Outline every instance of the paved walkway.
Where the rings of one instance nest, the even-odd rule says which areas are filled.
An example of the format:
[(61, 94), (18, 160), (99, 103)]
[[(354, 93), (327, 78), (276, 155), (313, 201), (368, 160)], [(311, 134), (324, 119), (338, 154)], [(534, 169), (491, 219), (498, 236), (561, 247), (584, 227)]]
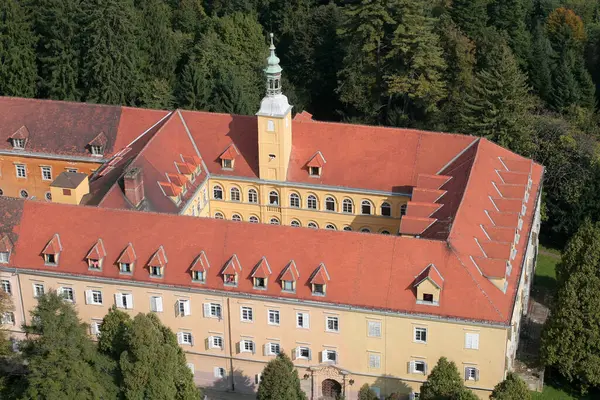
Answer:
[(256, 395), (243, 394), (231, 392), (224, 392), (207, 389), (205, 389), (204, 392), (206, 396), (204, 400), (256, 400)]

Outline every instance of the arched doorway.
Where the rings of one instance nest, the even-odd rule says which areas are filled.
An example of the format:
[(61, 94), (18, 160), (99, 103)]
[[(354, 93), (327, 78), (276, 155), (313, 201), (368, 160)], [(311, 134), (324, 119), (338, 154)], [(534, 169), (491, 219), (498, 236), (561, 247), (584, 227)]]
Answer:
[(322, 400), (334, 400), (338, 399), (341, 394), (342, 388), (340, 383), (335, 380), (331, 379), (326, 379), (322, 381)]

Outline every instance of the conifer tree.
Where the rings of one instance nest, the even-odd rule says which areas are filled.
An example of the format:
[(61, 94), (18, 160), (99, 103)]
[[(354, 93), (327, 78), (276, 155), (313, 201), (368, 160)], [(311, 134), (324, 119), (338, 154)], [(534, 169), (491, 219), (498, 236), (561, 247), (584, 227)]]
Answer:
[(516, 151), (523, 151), (527, 148), (529, 131), (526, 121), (527, 113), (531, 106), (529, 99), (526, 77), (520, 70), (517, 62), (506, 44), (500, 43), (493, 54), (489, 54), (487, 67), (477, 72), (475, 82), (467, 97), (461, 117), (464, 132), (485, 137), (501, 145)]
[(132, 0), (82, 0), (83, 51), (83, 69), (82, 80), (85, 93), (84, 97), (86, 101), (108, 104), (133, 104), (139, 94), (141, 77), (140, 72), (143, 58), (139, 46), (139, 20), (134, 9)]
[(208, 77), (206, 70), (203, 66), (194, 59), (191, 59), (184, 67), (179, 80), (178, 89), (176, 93), (179, 106), (187, 109), (196, 110), (207, 110), (209, 106), (209, 101), (213, 88), (213, 83)]
[(35, 61), (35, 38), (32, 32), (30, 23), (23, 7), (18, 0), (0, 0), (0, 96), (7, 96), (33, 97), (35, 93), (35, 85), (37, 77)]
[(36, 51), (37, 55), (37, 65), (39, 73), (39, 97), (52, 99), (77, 101), (81, 99), (80, 82), (81, 33), (79, 17), (81, 17), (81, 2), (76, 0), (31, 0), (29, 8), (33, 18), (33, 29), (38, 38)]
[(506, 379), (496, 385), (490, 397), (493, 400), (531, 400), (531, 395), (526, 383), (513, 372), (508, 372)]
[(404, 111), (412, 113), (416, 112), (410, 108), (416, 108), (425, 114), (437, 112), (438, 108), (438, 102), (446, 96), (446, 87), (442, 74), (446, 68), (446, 64), (442, 56), (439, 37), (434, 30), (434, 24), (438, 21), (431, 17), (430, 1), (425, 0), (397, 0), (399, 14), (394, 16), (398, 24), (395, 29), (391, 42), (391, 50), (388, 55), (392, 71), (387, 77), (390, 95), (402, 96)]
[(28, 370), (23, 381), (23, 399), (45, 399), (49, 400), (115, 398), (117, 390), (113, 382), (114, 363), (108, 358), (98, 353), (96, 346), (88, 336), (89, 326), (79, 320), (73, 304), (65, 302), (63, 298), (52, 292), (38, 298), (38, 304), (31, 313), (31, 325), (25, 327), (26, 333), (35, 335), (21, 343), (22, 355)]
[(436, 365), (431, 371), (426, 382), (420, 387), (420, 398), (424, 400), (434, 400), (438, 399), (461, 400), (468, 398), (469, 394), (462, 394), (468, 390), (464, 386), (462, 377), (453, 361), (448, 361), (445, 357), (441, 357)]
[(244, 90), (244, 85), (240, 78), (232, 71), (225, 70), (216, 74), (215, 85), (212, 94), (210, 104), (210, 111), (243, 115), (252, 115), (259, 108), (256, 99), (251, 99)]
[(564, 376), (571, 381), (576, 382), (584, 393), (589, 387), (600, 385), (600, 337), (598, 329), (598, 321), (600, 321), (600, 305), (597, 300), (600, 294), (600, 225), (586, 221), (567, 244), (560, 263), (557, 267), (558, 290), (556, 298), (542, 335), (541, 356), (546, 365), (552, 365)]
[(488, 9), (489, 22), (498, 29), (504, 31), (508, 34), (508, 44), (519, 61), (521, 66), (526, 67), (530, 52), (531, 38), (526, 26), (526, 21), (530, 0), (491, 0)]
[[(5, 357), (10, 354), (11, 350), (10, 341), (8, 335), (7, 330), (0, 327), (0, 358)], [(14, 309), (14, 305), (11, 303), (11, 299), (9, 295), (4, 291), (0, 291), (0, 316), (4, 315), (5, 313), (10, 312)]]
[(263, 370), (257, 393), (257, 400), (305, 400), (306, 396), (300, 387), (300, 383), (297, 372), (288, 356), (282, 351), (277, 357), (269, 362)]
[(552, 82), (552, 68), (551, 64), (554, 54), (551, 44), (546, 35), (545, 30), (542, 24), (538, 23), (534, 29), (533, 33), (530, 60), (528, 72), (529, 79), (532, 86), (535, 91), (544, 101), (548, 102), (551, 100)]
[(464, 32), (472, 39), (476, 39), (478, 36), (487, 25), (488, 17), (487, 8), (490, 0), (452, 0), (450, 13), (453, 20), (460, 28)]

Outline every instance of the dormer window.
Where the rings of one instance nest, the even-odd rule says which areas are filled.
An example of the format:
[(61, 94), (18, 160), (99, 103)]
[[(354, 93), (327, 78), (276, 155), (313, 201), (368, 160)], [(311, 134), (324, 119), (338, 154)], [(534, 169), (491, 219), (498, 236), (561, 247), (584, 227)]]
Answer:
[(158, 250), (154, 254), (148, 263), (150, 277), (158, 278), (162, 278), (164, 275), (164, 269), (168, 261), (165, 250), (161, 245)]
[(254, 289), (263, 290), (267, 290), (268, 278), (271, 274), (271, 270), (267, 259), (263, 256), (259, 262), (255, 267), (252, 272), (251, 277), (253, 280), (253, 285)]
[(321, 174), (321, 168), (319, 167), (309, 167), (309, 172), (310, 176), (317, 177), (319, 177)]
[(294, 293), (296, 289), (296, 282), (299, 278), (299, 274), (294, 261), (292, 260), (286, 267), (282, 272), (279, 278), (283, 292), (287, 292)]
[(282, 280), (282, 290), (285, 291), (291, 292), (295, 291), (295, 282), (291, 280)]
[(97, 145), (91, 145), (90, 147), (90, 151), (93, 156), (102, 156), (103, 154), (103, 146)]
[(42, 257), (43, 255), (45, 265), (52, 266), (57, 266), (59, 261), (59, 257), (62, 250), (61, 242), (58, 234), (55, 234), (45, 247), (42, 252)]
[(192, 271), (192, 280), (198, 282), (205, 282), (205, 272), (203, 271)]
[(324, 264), (322, 262), (313, 273), (310, 279), (309, 283), (311, 284), (312, 294), (315, 296), (325, 296), (327, 288), (327, 283), (330, 279), (328, 272)]
[(21, 139), (13, 138), (12, 141), (13, 148), (16, 149), (21, 150), (25, 148), (25, 145), (26, 139)]
[(88, 264), (88, 268), (91, 270), (101, 270), (102, 268), (103, 261), (106, 255), (106, 252), (103, 243), (102, 239), (98, 239), (98, 240), (91, 249), (86, 256)]
[(254, 279), (254, 288), (261, 289), (266, 289), (266, 278), (256, 277)]
[(198, 283), (206, 283), (206, 273), (210, 266), (208, 260), (204, 251), (202, 251), (199, 255), (194, 261), (190, 269), (192, 281)]
[(89, 258), (88, 261), (88, 265), (89, 269), (100, 270), (101, 268), (101, 260), (97, 259)]
[(222, 169), (227, 170), (233, 170), (236, 157), (240, 154), (238, 150), (234, 144), (230, 144), (227, 148), (219, 157), (221, 162)]
[(308, 167), (309, 176), (314, 177), (321, 177), (322, 169), (326, 162), (325, 158), (320, 151), (317, 151), (311, 158), (306, 165), (307, 169)]
[(44, 257), (46, 266), (47, 265), (56, 265), (57, 263), (57, 255), (53, 254), (45, 254)]
[(240, 272), (241, 274), (242, 269), (241, 265), (235, 253), (228, 261), (225, 265), (221, 273), (223, 277), (225, 287), (226, 286), (238, 286), (238, 277)]
[(417, 304), (432, 305), (439, 305), (444, 280), (434, 264), (430, 264), (416, 276), (413, 286), (416, 291), (416, 300)]
[(326, 285), (324, 284), (313, 284), (312, 287), (312, 291), (314, 295), (319, 295), (323, 296), (325, 295), (325, 291)]
[(434, 302), (434, 298), (433, 294), (425, 293), (423, 293), (422, 296), (422, 301), (428, 303), (432, 303)]
[(0, 264), (4, 264), (8, 263), (9, 259), (9, 252), (5, 252), (4, 251), (0, 252)]
[(225, 169), (233, 169), (233, 160), (223, 159), (222, 162), (222, 168)]
[(163, 275), (163, 268), (159, 266), (150, 266), (150, 275), (156, 277), (162, 277)]
[(225, 285), (233, 286), (237, 286), (237, 274), (224, 274), (224, 281)]
[(136, 256), (133, 245), (130, 242), (128, 245), (119, 258), (118, 257), (117, 263), (119, 267), (119, 272), (122, 274), (131, 274), (133, 271), (137, 257)]
[(9, 262), (10, 254), (12, 250), (13, 245), (7, 234), (4, 234), (0, 239), (0, 264), (6, 264)]
[(119, 264), (120, 273), (123, 273), (128, 274), (132, 273), (132, 263), (124, 262), (120, 263)]

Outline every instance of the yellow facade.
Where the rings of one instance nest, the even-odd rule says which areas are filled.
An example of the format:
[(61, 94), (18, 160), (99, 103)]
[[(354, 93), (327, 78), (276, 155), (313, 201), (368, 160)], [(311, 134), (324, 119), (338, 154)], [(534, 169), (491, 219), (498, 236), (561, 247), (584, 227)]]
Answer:
[(50, 188), (52, 196), (52, 201), (56, 203), (77, 205), (81, 203), (82, 198), (89, 193), (89, 179), (85, 177), (76, 188), (65, 188), (53, 186)]
[(257, 116), (258, 131), (259, 161), (259, 169), (260, 179), (275, 181), (285, 181), (292, 147), (291, 110), (283, 117), (263, 116)]
[[(51, 159), (40, 157), (33, 157), (18, 155), (10, 155), (2, 154), (0, 157), (0, 188), (3, 196), (16, 197), (24, 197), (25, 191), (28, 199), (43, 200), (49, 200), (51, 194), (50, 185), (59, 174), (65, 171), (73, 171), (83, 173), (90, 175), (101, 165), (99, 162), (88, 162), (64, 159)], [(25, 172), (25, 177), (19, 176), (23, 174), (16, 168), (22, 169), (16, 166), (24, 166)]]
[[(348, 399), (356, 399), (358, 389), (365, 383), (372, 385), (384, 396), (396, 391), (407, 394), (418, 390), (426, 376), (422, 373), (410, 371), (411, 362), (424, 361), (428, 373), (442, 355), (454, 361), (463, 375), (466, 367), (477, 368), (478, 381), (465, 379), (465, 384), (485, 398), (496, 383), (503, 379), (505, 370), (504, 355), (509, 331), (506, 327), (474, 324), (415, 317), (332, 305), (290, 301), (230, 293), (217, 293), (200, 289), (179, 290), (172, 287), (131, 282), (115, 282), (108, 279), (89, 282), (48, 272), (20, 273), (17, 278), (1, 272), (1, 279), (12, 279), (14, 301), (22, 306), (15, 312), (20, 322), (30, 322), (29, 311), (36, 306), (35, 285), (42, 285), (44, 292), (71, 288), (75, 305), (81, 319), (91, 325), (100, 321), (116, 301), (117, 294), (131, 294), (131, 308), (125, 310), (132, 315), (153, 311), (151, 297), (161, 297), (163, 310), (155, 313), (175, 332), (192, 333), (193, 344), (182, 344), (189, 363), (193, 365), (196, 384), (231, 391), (233, 383), (237, 392), (253, 392), (264, 365), (275, 356), (266, 354), (265, 345), (275, 343), (291, 357), (298, 369), (303, 388), (319, 399), (323, 380), (330, 378), (341, 383)], [(101, 291), (102, 305), (90, 304), (85, 291)], [(189, 315), (178, 315), (176, 303), (181, 300), (189, 302)], [(466, 349), (467, 334), (477, 335), (477, 349)], [(295, 348), (310, 348), (310, 359), (298, 357)], [(328, 362), (322, 358), (325, 351), (335, 351), (337, 362)], [(218, 305), (221, 317), (206, 312), (207, 305)], [(208, 342), (214, 337), (222, 338), (222, 348), (216, 348)], [(244, 351), (243, 341), (254, 342), (254, 351)], [(224, 368), (225, 377), (217, 376), (216, 368)], [(416, 338), (416, 329), (426, 332), (424, 337)], [(303, 322), (300, 326), (298, 314), (302, 314)], [(336, 321), (335, 327), (328, 323), (331, 319)], [(12, 329), (18, 331), (17, 324)]]

